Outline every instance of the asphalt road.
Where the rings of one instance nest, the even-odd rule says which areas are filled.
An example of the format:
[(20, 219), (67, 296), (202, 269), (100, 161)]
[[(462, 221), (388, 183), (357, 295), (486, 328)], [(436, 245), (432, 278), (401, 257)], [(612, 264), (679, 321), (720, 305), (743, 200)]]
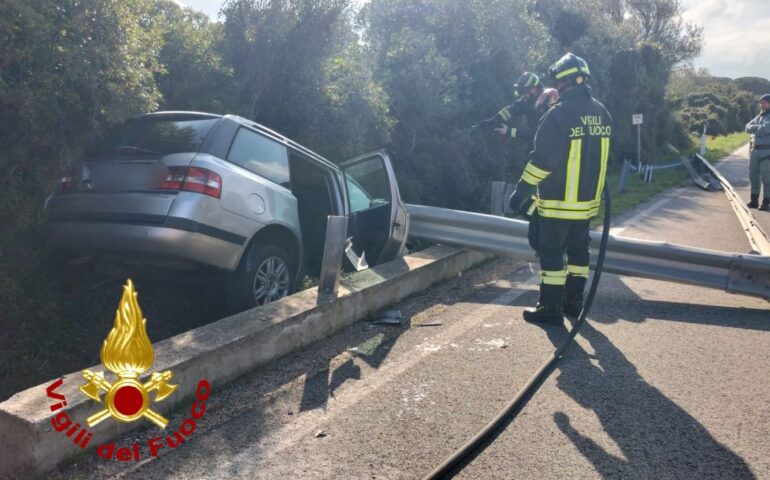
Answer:
[[(212, 392), (205, 417), (185, 444), (150, 461), (119, 463), (89, 456), (58, 474), (59, 478), (132, 478), (385, 479), (420, 478), (479, 430), (515, 394), (566, 335), (568, 326), (543, 328), (522, 322), (522, 309), (536, 301), (537, 278), (528, 264), (501, 258), (393, 307), (405, 316), (399, 327), (362, 321), (313, 346), (248, 375), (228, 387)], [(701, 288), (649, 280), (605, 275), (589, 320), (576, 342), (519, 416), (457, 476), (464, 479), (563, 478), (770, 478), (770, 354), (770, 318), (768, 301)], [(723, 193), (706, 193), (693, 186), (668, 191), (623, 218), (614, 231), (623, 236), (657, 240), (733, 252), (746, 252), (750, 247)], [(747, 159), (729, 158), (720, 168), (743, 195)], [(119, 447), (145, 441), (157, 432), (149, 430), (119, 441)], [(182, 411), (172, 417), (171, 429), (189, 415)], [(770, 212), (759, 221), (770, 228)]]

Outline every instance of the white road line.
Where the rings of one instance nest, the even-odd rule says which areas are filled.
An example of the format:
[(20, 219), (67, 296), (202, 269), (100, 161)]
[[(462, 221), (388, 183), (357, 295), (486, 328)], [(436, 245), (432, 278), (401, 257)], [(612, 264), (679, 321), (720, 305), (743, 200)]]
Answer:
[(628, 228), (633, 226), (643, 218), (651, 214), (662, 207), (669, 202), (677, 198), (688, 189), (686, 187), (681, 187), (665, 195), (664, 197), (643, 210), (634, 215), (630, 218), (623, 222), (619, 226), (611, 228), (610, 233), (612, 235), (618, 235)]

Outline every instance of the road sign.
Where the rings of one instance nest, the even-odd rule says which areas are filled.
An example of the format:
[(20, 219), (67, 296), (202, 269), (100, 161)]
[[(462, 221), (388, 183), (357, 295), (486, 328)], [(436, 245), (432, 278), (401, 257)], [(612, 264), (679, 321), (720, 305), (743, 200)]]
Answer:
[(643, 114), (635, 114), (633, 115), (632, 116), (632, 124), (635, 125), (641, 125), (643, 122)]

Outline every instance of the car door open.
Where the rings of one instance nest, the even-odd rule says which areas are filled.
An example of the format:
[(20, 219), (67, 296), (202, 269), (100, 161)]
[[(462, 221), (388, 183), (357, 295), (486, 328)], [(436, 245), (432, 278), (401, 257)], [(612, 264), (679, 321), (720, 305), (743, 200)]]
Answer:
[(389, 157), (383, 150), (348, 160), (340, 165), (344, 179), (344, 183), (350, 215), (348, 232), (352, 237), (352, 248), (358, 256), (364, 256), (369, 265), (374, 265), (392, 260), (401, 254), (407, 238), (409, 218), (408, 211), (400, 196), (396, 179)]

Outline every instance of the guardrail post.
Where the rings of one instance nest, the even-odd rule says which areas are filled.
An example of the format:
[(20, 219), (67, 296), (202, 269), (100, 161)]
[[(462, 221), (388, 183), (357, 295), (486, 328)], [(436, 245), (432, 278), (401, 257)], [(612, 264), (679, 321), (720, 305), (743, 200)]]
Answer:
[(629, 172), (633, 168), (631, 164), (627, 159), (623, 159), (623, 162), (619, 180), (618, 189), (618, 193), (623, 193), (626, 189), (627, 181)]
[(506, 186), (506, 182), (502, 181), (493, 181), (491, 191), (491, 202), (490, 213), (493, 215), (502, 216), (504, 213), (504, 194)]
[(327, 225), (323, 256), (318, 289), (318, 303), (322, 303), (336, 298), (338, 291), (342, 261), (347, 237), (347, 224), (348, 218), (344, 216), (330, 216), (327, 217)]

